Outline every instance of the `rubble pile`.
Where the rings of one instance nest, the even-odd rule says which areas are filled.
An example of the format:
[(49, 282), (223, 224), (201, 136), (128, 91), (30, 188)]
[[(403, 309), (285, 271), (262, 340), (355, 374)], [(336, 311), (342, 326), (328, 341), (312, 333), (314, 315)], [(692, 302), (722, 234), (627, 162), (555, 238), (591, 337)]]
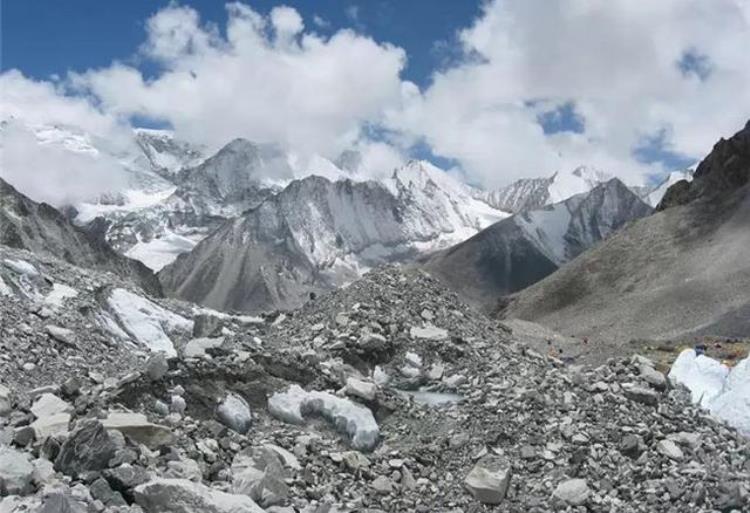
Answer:
[[(0, 300), (0, 508), (0, 512), (215, 513), (458, 512), (741, 512), (750, 509), (750, 446), (747, 440), (690, 402), (690, 392), (673, 384), (642, 357), (616, 358), (597, 368), (575, 368), (519, 344), (510, 330), (470, 309), (425, 273), (385, 266), (349, 286), (313, 300), (298, 310), (252, 318), (207, 311), (185, 303), (145, 298), (139, 291), (100, 273), (90, 273), (3, 250), (0, 259), (26, 260), (40, 275), (32, 278), (5, 265), (0, 276), (11, 292)], [(112, 309), (111, 293), (122, 287), (150, 302), (136, 311), (151, 317), (148, 333), (175, 350), (158, 352)], [(77, 290), (52, 308), (45, 300), (53, 282)]]

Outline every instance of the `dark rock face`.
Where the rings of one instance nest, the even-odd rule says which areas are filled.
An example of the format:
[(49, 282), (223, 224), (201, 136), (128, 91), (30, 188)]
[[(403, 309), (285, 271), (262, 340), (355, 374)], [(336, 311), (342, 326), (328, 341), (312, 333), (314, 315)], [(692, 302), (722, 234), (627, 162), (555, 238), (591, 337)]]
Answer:
[(107, 468), (111, 459), (115, 456), (117, 446), (99, 421), (89, 420), (79, 424), (62, 446), (55, 462), (55, 469), (68, 475), (75, 477), (86, 471), (102, 470)]
[(694, 179), (691, 183), (679, 182), (671, 187), (656, 210), (663, 210), (673, 206), (686, 204), (701, 198), (710, 199), (738, 189), (750, 182), (750, 120), (744, 128), (729, 139), (722, 139), (717, 142), (709, 155), (699, 164), (694, 175)]

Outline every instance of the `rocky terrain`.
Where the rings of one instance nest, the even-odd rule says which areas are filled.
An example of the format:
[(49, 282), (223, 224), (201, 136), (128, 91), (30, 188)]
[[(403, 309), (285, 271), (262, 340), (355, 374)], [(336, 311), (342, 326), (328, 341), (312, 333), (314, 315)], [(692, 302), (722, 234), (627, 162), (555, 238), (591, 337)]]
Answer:
[(750, 282), (750, 262), (744, 255), (750, 244), (750, 189), (747, 183), (750, 176), (750, 126), (731, 138), (717, 143), (713, 151), (697, 168), (693, 182), (680, 181), (669, 189), (655, 215), (637, 221), (577, 258), (550, 276), (512, 297), (509, 305), (501, 305), (501, 315), (539, 322), (567, 335), (585, 336), (602, 343), (622, 343), (634, 339), (674, 339), (705, 335), (729, 337), (746, 337), (749, 331), (748, 318), (750, 307), (747, 292)]
[(741, 512), (750, 505), (750, 447), (747, 440), (690, 402), (690, 392), (677, 386), (641, 357), (616, 357), (595, 368), (566, 364), (559, 355), (538, 353), (517, 339), (513, 331), (465, 306), (455, 294), (424, 273), (384, 266), (347, 287), (319, 297), (298, 310), (259, 317), (230, 316), (177, 301), (152, 299), (115, 275), (81, 270), (57, 259), (0, 247), (0, 313), (0, 512), (270, 512), (442, 512), (651, 511)]
[(652, 209), (617, 178), (594, 187), (591, 191), (576, 195), (562, 202), (542, 208), (528, 210), (498, 222), (471, 238), (450, 248), (431, 255), (424, 260), (424, 268), (434, 275), (439, 277), (466, 299), (486, 310), (494, 308), (499, 297), (521, 290), (549, 275), (562, 265), (600, 242), (631, 222), (651, 214)]

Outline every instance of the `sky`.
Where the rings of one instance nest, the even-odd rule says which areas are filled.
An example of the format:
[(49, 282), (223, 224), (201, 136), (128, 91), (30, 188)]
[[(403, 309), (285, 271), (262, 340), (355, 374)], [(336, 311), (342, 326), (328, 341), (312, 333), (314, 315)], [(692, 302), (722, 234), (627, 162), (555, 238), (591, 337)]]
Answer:
[(0, 81), (0, 119), (12, 118), (31, 124), (69, 124), (114, 141), (134, 126), (169, 127), (178, 137), (216, 149), (236, 137), (278, 144), (303, 157), (319, 155), (332, 159), (347, 149), (358, 149), (372, 174), (385, 173), (409, 158), (426, 158), (477, 185), (494, 189), (519, 178), (543, 176), (585, 165), (596, 167), (636, 184), (698, 161), (720, 137), (731, 136), (750, 118), (750, 0), (660, 0), (651, 2), (575, 0), (504, 0), (472, 1), (412, 0), (323, 0), (222, 2), (217, 0), (172, 2), (137, 0), (106, 2), (95, 0), (4, 0), (2, 6), (2, 47)]

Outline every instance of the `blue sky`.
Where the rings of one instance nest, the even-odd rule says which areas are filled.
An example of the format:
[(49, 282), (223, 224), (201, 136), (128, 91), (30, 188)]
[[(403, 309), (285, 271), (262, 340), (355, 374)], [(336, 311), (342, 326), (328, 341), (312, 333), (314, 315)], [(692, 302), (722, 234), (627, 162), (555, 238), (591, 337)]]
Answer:
[(0, 113), (39, 123), (69, 123), (99, 133), (118, 123), (173, 128), (180, 137), (216, 148), (234, 137), (277, 143), (303, 155), (319, 154), (331, 158), (347, 148), (358, 148), (373, 169), (388, 169), (409, 157), (427, 158), (443, 168), (458, 168), (468, 181), (493, 189), (521, 177), (546, 176), (582, 165), (593, 166), (634, 182), (691, 164), (706, 154), (718, 138), (728, 136), (744, 125), (750, 112), (750, 71), (745, 50), (750, 46), (750, 0), (661, 0), (656, 4), (623, 0), (586, 4), (570, 0), (357, 0), (251, 0), (227, 6), (222, 0), (200, 1), (3, 0)]
[[(63, 75), (68, 71), (107, 66), (113, 59), (129, 61), (145, 37), (145, 21), (160, 8), (169, 5), (169, 1), (137, 0), (112, 1), (92, 0), (4, 0), (2, 14), (2, 69), (18, 68), (30, 77), (45, 79), (54, 74)], [(376, 41), (392, 43), (405, 49), (408, 54), (408, 64), (401, 76), (422, 86), (427, 85), (434, 70), (450, 62), (457, 30), (470, 24), (480, 13), (481, 5), (479, 1), (422, 0), (291, 0), (280, 2), (269, 0), (254, 0), (248, 3), (263, 15), (282, 3), (298, 10), (309, 27), (322, 34), (329, 35), (342, 28), (351, 28), (372, 36)], [(180, 3), (196, 7), (204, 21), (212, 22), (223, 28), (228, 16), (223, 2), (214, 0), (194, 0)], [(140, 66), (149, 72), (147, 63), (140, 62)], [(322, 24), (315, 24), (315, 16), (322, 20)]]

